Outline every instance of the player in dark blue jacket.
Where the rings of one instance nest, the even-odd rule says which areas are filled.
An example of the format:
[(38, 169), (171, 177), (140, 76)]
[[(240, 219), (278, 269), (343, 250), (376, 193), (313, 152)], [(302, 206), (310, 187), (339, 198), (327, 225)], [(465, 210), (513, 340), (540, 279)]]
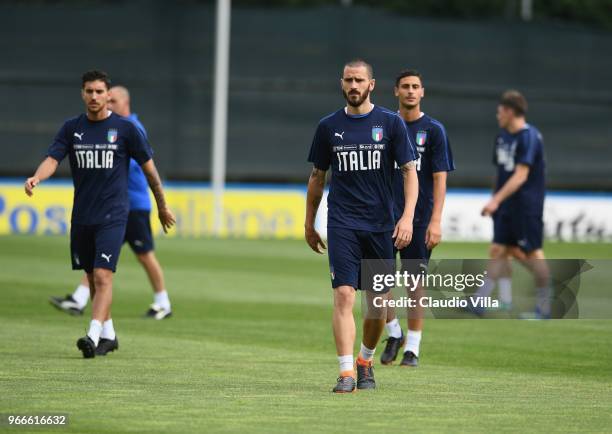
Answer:
[[(385, 316), (365, 317), (363, 325), (363, 337), (357, 363), (357, 382), (354, 374), (353, 349), (355, 337), (355, 324), (353, 313), (356, 289), (370, 289), (361, 287), (361, 262), (364, 258), (393, 264), (393, 247), (403, 248), (410, 242), (412, 235), (412, 222), (418, 191), (418, 181), (415, 169), (417, 155), (403, 121), (396, 113), (372, 104), (369, 96), (375, 85), (371, 66), (362, 60), (354, 60), (345, 65), (340, 83), (347, 105), (319, 121), (308, 159), (314, 165), (308, 184), (305, 236), (307, 243), (318, 254), (326, 246), (314, 228), (316, 213), (322, 197), (327, 170), (331, 171), (328, 200), (328, 225), (329, 261), (334, 300), (333, 328), (339, 365), (340, 376), (332, 392), (345, 393), (360, 389), (370, 389), (375, 387), (372, 364), (375, 349), (384, 327)], [(402, 215), (397, 222), (394, 218), (392, 183), (396, 163), (403, 173), (406, 201)]]
[[(172, 313), (170, 300), (165, 287), (163, 271), (154, 252), (154, 242), (150, 222), (151, 203), (149, 195), (147, 181), (141, 168), (134, 159), (130, 159), (128, 182), (128, 192), (130, 207), (125, 237), (124, 241), (128, 243), (146, 272), (154, 291), (154, 300), (144, 316), (158, 320), (168, 318)], [(85, 273), (79, 285), (72, 294), (62, 297), (51, 297), (50, 301), (52, 305), (65, 312), (74, 315), (81, 315), (88, 302), (90, 295), (89, 282)], [(109, 110), (132, 121), (144, 136), (148, 137), (145, 129), (135, 113), (131, 113), (129, 92), (124, 86), (113, 86), (110, 90)], [(104, 327), (100, 342), (97, 348), (97, 354), (101, 355), (114, 350), (117, 345), (116, 339), (112, 336), (106, 336)]]
[(86, 72), (82, 77), (82, 96), (87, 112), (66, 121), (60, 129), (48, 150), (47, 155), (32, 177), (27, 179), (24, 187), (27, 195), (32, 196), (35, 186), (52, 176), (63, 159), (68, 155), (74, 187), (74, 196), (71, 223), (70, 245), (72, 268), (82, 270), (87, 273), (92, 295), (92, 318), (87, 334), (76, 342), (85, 359), (95, 357), (104, 324), (113, 329), (111, 335), (115, 335), (111, 314), (113, 276), (124, 239), (129, 211), (128, 184), (129, 163), (132, 157), (142, 167), (157, 203), (159, 219), (165, 231), (175, 223), (175, 218), (166, 205), (161, 181), (152, 158), (152, 151), (146, 138), (131, 121), (111, 112), (108, 108), (110, 79), (106, 73), (94, 70)]
[[(455, 169), (449, 141), (445, 128), (442, 123), (422, 112), (420, 104), (425, 92), (421, 74), (415, 70), (404, 70), (396, 77), (395, 94), (399, 103), (399, 112), (418, 151), (417, 171), (419, 183), (419, 193), (414, 217), (412, 242), (399, 252), (405, 270), (418, 274), (421, 267), (426, 268), (433, 248), (441, 242), (441, 220), (446, 191), (447, 173)], [(407, 334), (404, 334), (395, 313), (395, 308), (387, 307), (387, 321), (386, 328), (388, 335), (386, 347), (381, 357), (381, 364), (391, 364), (396, 358), (400, 347), (404, 345), (401, 365), (417, 367), (423, 324), (423, 309), (417, 301), (416, 308), (409, 310)], [(403, 182), (401, 174), (396, 170), (394, 185), (395, 219), (400, 219), (404, 204)], [(424, 294), (421, 287), (409, 292), (410, 296), (417, 300)]]

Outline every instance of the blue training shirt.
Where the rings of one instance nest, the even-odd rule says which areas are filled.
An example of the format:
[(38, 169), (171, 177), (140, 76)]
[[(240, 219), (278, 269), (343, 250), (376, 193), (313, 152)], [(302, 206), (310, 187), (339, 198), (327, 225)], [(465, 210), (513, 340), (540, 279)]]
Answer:
[[(134, 159), (130, 159), (130, 163), (128, 181), (128, 193), (130, 205), (130, 210), (138, 210), (151, 211), (151, 202), (148, 190), (148, 183), (141, 167)], [(137, 114), (133, 113), (126, 118), (134, 123), (134, 124), (144, 136), (144, 137), (148, 139), (147, 133), (143, 125), (139, 120)]]
[(545, 160), (542, 136), (538, 129), (528, 123), (523, 130), (513, 134), (503, 129), (497, 134), (494, 150), (493, 162), (497, 167), (497, 181), (495, 191), (499, 190), (508, 180), (514, 172), (517, 164), (525, 164), (530, 168), (528, 177), (524, 184), (512, 195), (500, 204), (497, 212), (501, 214), (516, 213), (533, 216), (542, 216), (545, 193)]
[(408, 135), (403, 121), (396, 113), (375, 105), (373, 110), (366, 114), (354, 116), (346, 113), (344, 108), (329, 115), (320, 121), (313, 139), (308, 159), (318, 169), (326, 171), (331, 168), (331, 174), (328, 199), (328, 227), (347, 228), (374, 232), (393, 231), (394, 225), (392, 186), (394, 164), (402, 165), (417, 158), (416, 150)]
[(127, 187), (130, 157), (135, 159), (138, 164), (143, 164), (152, 158), (152, 151), (146, 137), (142, 135), (132, 122), (113, 113), (105, 119), (100, 121), (90, 121), (84, 113), (66, 121), (60, 129), (46, 155), (60, 162), (68, 155), (75, 189), (72, 214), (72, 223), (90, 225), (127, 218), (129, 208), (128, 191)]
[[(427, 226), (430, 221), (433, 208), (433, 173), (454, 171), (455, 167), (449, 141), (444, 126), (438, 121), (425, 114), (415, 121), (404, 121), (408, 130), (409, 135), (416, 145), (419, 156), (417, 163), (417, 171), (419, 182), (419, 194), (414, 214), (413, 225), (417, 227)], [(394, 176), (394, 190), (395, 216), (396, 222), (401, 216), (405, 206), (402, 174), (398, 166)]]

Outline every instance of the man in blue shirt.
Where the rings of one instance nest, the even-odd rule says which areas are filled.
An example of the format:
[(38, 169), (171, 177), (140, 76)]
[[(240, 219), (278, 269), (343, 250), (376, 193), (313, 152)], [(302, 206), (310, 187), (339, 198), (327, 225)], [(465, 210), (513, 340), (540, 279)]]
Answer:
[[(128, 193), (130, 206), (125, 237), (124, 241), (128, 243), (145, 270), (154, 290), (154, 300), (144, 317), (160, 320), (171, 316), (171, 306), (168, 294), (165, 288), (163, 272), (154, 252), (154, 244), (150, 221), (151, 202), (149, 197), (147, 181), (141, 168), (134, 159), (130, 159), (128, 182)], [(79, 285), (73, 293), (63, 297), (50, 297), (50, 303), (64, 312), (74, 315), (81, 315), (89, 299), (90, 294), (89, 283), (85, 273)], [(129, 92), (124, 86), (113, 86), (109, 92), (109, 110), (132, 121), (142, 134), (148, 138), (146, 131), (135, 113), (131, 113)], [(109, 340), (103, 333), (96, 351), (99, 356), (105, 354)], [(115, 349), (112, 344), (111, 351)]]
[(550, 318), (550, 292), (549, 271), (543, 250), (543, 212), (545, 193), (545, 162), (542, 136), (538, 129), (526, 122), (527, 102), (522, 94), (514, 90), (509, 90), (503, 94), (497, 107), (497, 118), (500, 129), (495, 141), (493, 162), (497, 169), (497, 178), (494, 194), (482, 210), (482, 216), (492, 216), (494, 225), (494, 235), (490, 250), (490, 262), (487, 281), (475, 294), (480, 297), (488, 296), (492, 290), (496, 280), (506, 272), (507, 265), (506, 258), (512, 256), (522, 261), (534, 275), (537, 289), (537, 300), (535, 314), (537, 318)]
[[(375, 387), (372, 364), (375, 349), (384, 327), (384, 317), (364, 318), (361, 348), (356, 362), (357, 382), (353, 366), (353, 350), (355, 338), (355, 324), (353, 313), (356, 289), (360, 288), (361, 259), (392, 261), (394, 242), (397, 248), (403, 248), (411, 241), (413, 215), (418, 193), (418, 181), (415, 169), (417, 155), (403, 122), (396, 113), (372, 104), (369, 97), (375, 86), (372, 67), (363, 60), (354, 60), (344, 66), (341, 86), (347, 105), (341, 109), (323, 118), (319, 123), (311, 147), (308, 159), (314, 166), (309, 179), (306, 205), (305, 236), (307, 243), (315, 252), (320, 253), (327, 247), (314, 228), (317, 210), (323, 194), (326, 172), (331, 169), (328, 203), (328, 224), (329, 262), (334, 298), (333, 328), (338, 358), (340, 375), (332, 392), (349, 393), (357, 389), (371, 389)], [(395, 223), (393, 206), (392, 185), (395, 164), (399, 165), (404, 175), (405, 206), (402, 217)]]
[[(399, 252), (403, 267), (407, 271), (418, 274), (421, 267), (426, 269), (433, 248), (441, 242), (441, 220), (446, 191), (447, 173), (455, 169), (450, 145), (444, 126), (439, 122), (421, 111), (420, 103), (425, 94), (421, 74), (415, 70), (404, 70), (396, 77), (395, 94), (399, 103), (399, 113), (406, 125), (410, 136), (414, 141), (418, 152), (417, 171), (419, 183), (419, 193), (414, 218), (414, 229), (411, 243)], [(418, 361), (423, 324), (423, 309), (418, 302), (415, 308), (408, 311), (408, 330), (405, 336), (393, 308), (388, 306), (386, 328), (388, 335), (386, 347), (381, 357), (381, 364), (391, 364), (396, 358), (400, 347), (405, 344), (401, 365), (414, 367), (418, 366)], [(396, 170), (394, 185), (395, 218), (400, 219), (404, 206), (403, 180), (400, 171)], [(408, 292), (413, 299), (418, 300), (423, 294), (423, 287), (418, 287), (413, 291)]]
[(63, 124), (49, 148), (46, 159), (41, 163), (34, 175), (26, 180), (24, 188), (27, 195), (32, 196), (35, 186), (52, 176), (63, 159), (68, 155), (75, 189), (71, 223), (71, 256), (73, 269), (84, 269), (88, 277), (92, 298), (92, 317), (87, 335), (77, 340), (77, 346), (85, 358), (94, 358), (104, 325), (108, 326), (108, 336), (116, 337), (111, 317), (112, 291), (112, 280), (125, 234), (129, 209), (128, 191), (127, 187), (130, 157), (136, 160), (145, 173), (157, 203), (159, 218), (165, 231), (176, 222), (172, 212), (167, 208), (161, 182), (152, 158), (152, 151), (145, 137), (132, 122), (108, 110), (110, 79), (106, 73), (94, 70), (85, 73), (82, 77), (82, 96), (86, 109), (86, 113), (70, 119)]

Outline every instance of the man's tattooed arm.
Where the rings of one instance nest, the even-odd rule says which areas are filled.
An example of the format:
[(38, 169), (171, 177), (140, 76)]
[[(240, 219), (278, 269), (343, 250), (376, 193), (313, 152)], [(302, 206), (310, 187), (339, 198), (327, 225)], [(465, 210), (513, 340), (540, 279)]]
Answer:
[(305, 238), (309, 246), (317, 253), (323, 253), (322, 249), (326, 248), (325, 244), (318, 233), (316, 231), (314, 227), (317, 211), (321, 201), (325, 184), (326, 171), (321, 170), (314, 167), (310, 175), (308, 183), (306, 208), (305, 227)]

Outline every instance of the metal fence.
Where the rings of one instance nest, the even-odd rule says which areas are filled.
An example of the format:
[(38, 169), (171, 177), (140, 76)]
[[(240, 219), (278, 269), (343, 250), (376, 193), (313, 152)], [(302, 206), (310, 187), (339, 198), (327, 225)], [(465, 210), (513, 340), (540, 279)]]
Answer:
[[(424, 74), (426, 91), (423, 109), (447, 125), (458, 169), (449, 179), (452, 186), (489, 186), (494, 172), (489, 159), (496, 129), (495, 108), (499, 93), (510, 87), (524, 91), (530, 103), (529, 121), (538, 126), (545, 136), (550, 187), (612, 189), (612, 89), (610, 78), (612, 74), (612, 33), (565, 26), (487, 21), (460, 22), (399, 16), (378, 9), (330, 7), (287, 9), (238, 7), (233, 9), (227, 166), (228, 180), (304, 182), (309, 170), (306, 157), (317, 121), (343, 104), (338, 82), (344, 61), (355, 56), (364, 57), (374, 64), (377, 86), (372, 99), (377, 103), (395, 109), (392, 91), (394, 75), (401, 69), (414, 66)], [(83, 110), (79, 97), (80, 73), (93, 67), (109, 71), (114, 82), (131, 88), (133, 108), (148, 129), (160, 170), (167, 179), (209, 179), (214, 27), (214, 6), (180, 2), (132, 2), (86, 3), (82, 6), (57, 6), (35, 3), (0, 5), (0, 146), (4, 154), (0, 162), (0, 175), (22, 176), (31, 173), (63, 120)], [(62, 165), (61, 173), (68, 174), (67, 164)]]

